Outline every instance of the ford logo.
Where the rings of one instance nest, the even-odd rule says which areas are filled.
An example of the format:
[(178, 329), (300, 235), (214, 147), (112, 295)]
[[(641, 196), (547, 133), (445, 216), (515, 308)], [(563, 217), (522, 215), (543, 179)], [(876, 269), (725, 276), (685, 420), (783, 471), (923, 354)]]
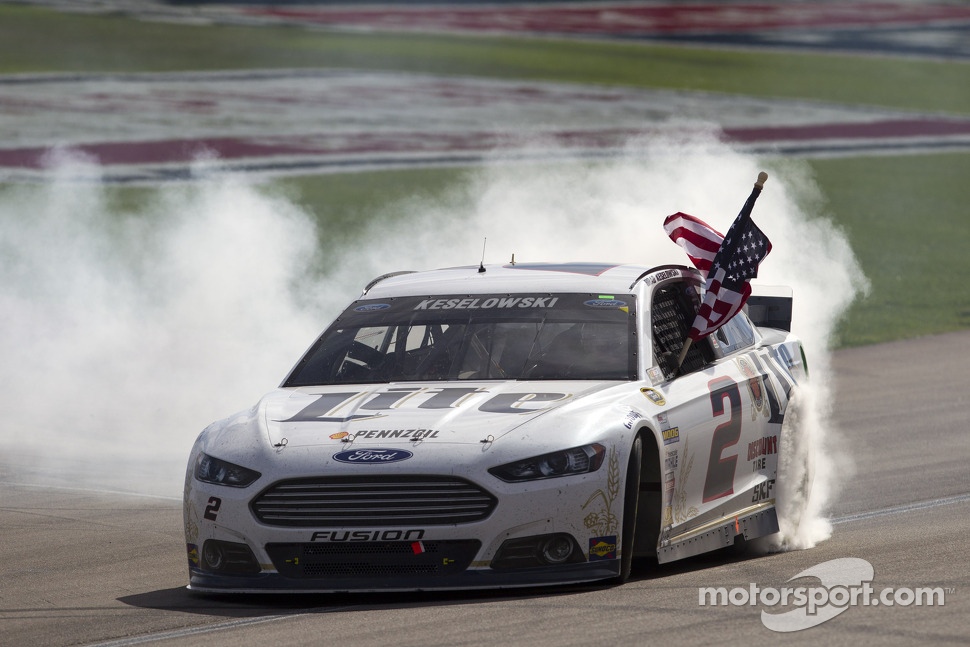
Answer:
[(379, 304), (366, 304), (358, 306), (354, 308), (354, 312), (364, 313), (369, 312), (378, 311), (387, 309), (392, 306), (389, 304), (377, 303)]
[(339, 452), (333, 455), (333, 459), (338, 462), (353, 464), (383, 464), (397, 462), (409, 459), (413, 456), (412, 452), (406, 450), (378, 448), (380, 449), (364, 449), (350, 450)]
[(617, 309), (625, 307), (627, 305), (625, 301), (612, 299), (594, 299), (583, 302), (585, 306), (596, 308), (606, 308)]

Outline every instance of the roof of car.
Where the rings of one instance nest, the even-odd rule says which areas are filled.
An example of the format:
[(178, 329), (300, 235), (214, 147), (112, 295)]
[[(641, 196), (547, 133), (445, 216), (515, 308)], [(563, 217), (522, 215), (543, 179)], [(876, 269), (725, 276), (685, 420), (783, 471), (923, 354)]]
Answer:
[(572, 292), (629, 293), (632, 285), (641, 277), (657, 268), (644, 265), (607, 263), (571, 262), (567, 263), (521, 263), (501, 265), (468, 266), (416, 272), (392, 273), (374, 280), (365, 290), (364, 298), (442, 294), (483, 294), (528, 292)]

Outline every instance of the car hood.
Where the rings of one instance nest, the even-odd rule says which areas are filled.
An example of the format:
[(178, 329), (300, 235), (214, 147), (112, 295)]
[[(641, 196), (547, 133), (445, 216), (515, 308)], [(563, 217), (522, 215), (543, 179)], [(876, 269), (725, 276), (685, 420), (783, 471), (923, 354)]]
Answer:
[(347, 385), (280, 389), (266, 396), (259, 405), (271, 445), (293, 447), (323, 445), (353, 441), (355, 446), (433, 439), (436, 443), (471, 443), (494, 442), (527, 422), (568, 406), (577, 406), (606, 389), (617, 386), (617, 382), (582, 382), (576, 381), (530, 382), (407, 383), (372, 385)]

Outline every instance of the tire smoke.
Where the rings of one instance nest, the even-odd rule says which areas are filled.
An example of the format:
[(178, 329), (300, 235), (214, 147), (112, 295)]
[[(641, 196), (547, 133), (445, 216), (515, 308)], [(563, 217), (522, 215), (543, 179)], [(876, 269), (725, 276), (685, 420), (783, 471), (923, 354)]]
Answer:
[[(373, 277), (390, 271), (478, 264), (486, 238), (485, 263), (588, 260), (658, 264), (690, 262), (662, 231), (663, 218), (679, 210), (689, 213), (726, 232), (761, 169), (770, 176), (752, 216), (774, 244), (757, 282), (794, 288), (794, 330), (804, 341), (812, 378), (799, 405), (799, 418), (815, 458), (814, 489), (781, 522), (783, 532), (770, 543), (769, 549), (806, 548), (830, 535), (824, 511), (850, 466), (838, 464), (837, 430), (832, 428), (829, 353), (838, 319), (868, 285), (844, 235), (825, 212), (824, 200), (806, 165), (777, 159), (768, 163), (734, 151), (711, 135), (674, 135), (630, 142), (626, 156), (598, 161), (567, 160), (548, 164), (490, 164), (472, 171), (443, 197), (387, 205), (353, 249), (320, 254), (316, 219), (287, 197), (239, 176), (206, 176), (191, 184), (158, 188), (149, 202), (127, 212), (97, 183), (98, 167), (88, 160), (57, 153), (50, 163), (66, 178), (35, 186), (0, 188), (0, 304), (4, 433), (0, 439), (0, 479), (179, 496), (189, 449), (196, 435), (211, 421), (248, 407), (275, 386), (327, 322)], [(81, 167), (92, 181), (76, 182)]]
[[(0, 193), (0, 314), (5, 334), (0, 337), (5, 428), (1, 441), (3, 479), (177, 496), (192, 439), (210, 421), (251, 405), (263, 392), (271, 390), (322, 325), (317, 312), (301, 305), (299, 281), (315, 258), (315, 230), (310, 218), (285, 200), (262, 193), (235, 177), (158, 190), (152, 202), (133, 212), (124, 212), (96, 181), (98, 169), (88, 161), (61, 154), (53, 163), (64, 179), (40, 186), (12, 186)], [(80, 170), (95, 181), (77, 182)]]

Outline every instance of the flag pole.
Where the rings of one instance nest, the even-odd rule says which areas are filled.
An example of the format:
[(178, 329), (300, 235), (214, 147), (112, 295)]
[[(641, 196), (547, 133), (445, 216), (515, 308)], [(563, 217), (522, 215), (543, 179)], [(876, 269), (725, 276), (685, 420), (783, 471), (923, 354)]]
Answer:
[[(767, 173), (763, 171), (759, 173), (751, 193), (743, 206), (741, 211), (736, 219), (736, 221), (743, 217), (748, 217), (753, 209), (754, 203), (759, 196), (763, 189), (765, 181), (768, 179)], [(693, 340), (688, 334), (681, 351), (677, 363), (676, 373), (679, 373), (681, 367), (692, 344)]]

